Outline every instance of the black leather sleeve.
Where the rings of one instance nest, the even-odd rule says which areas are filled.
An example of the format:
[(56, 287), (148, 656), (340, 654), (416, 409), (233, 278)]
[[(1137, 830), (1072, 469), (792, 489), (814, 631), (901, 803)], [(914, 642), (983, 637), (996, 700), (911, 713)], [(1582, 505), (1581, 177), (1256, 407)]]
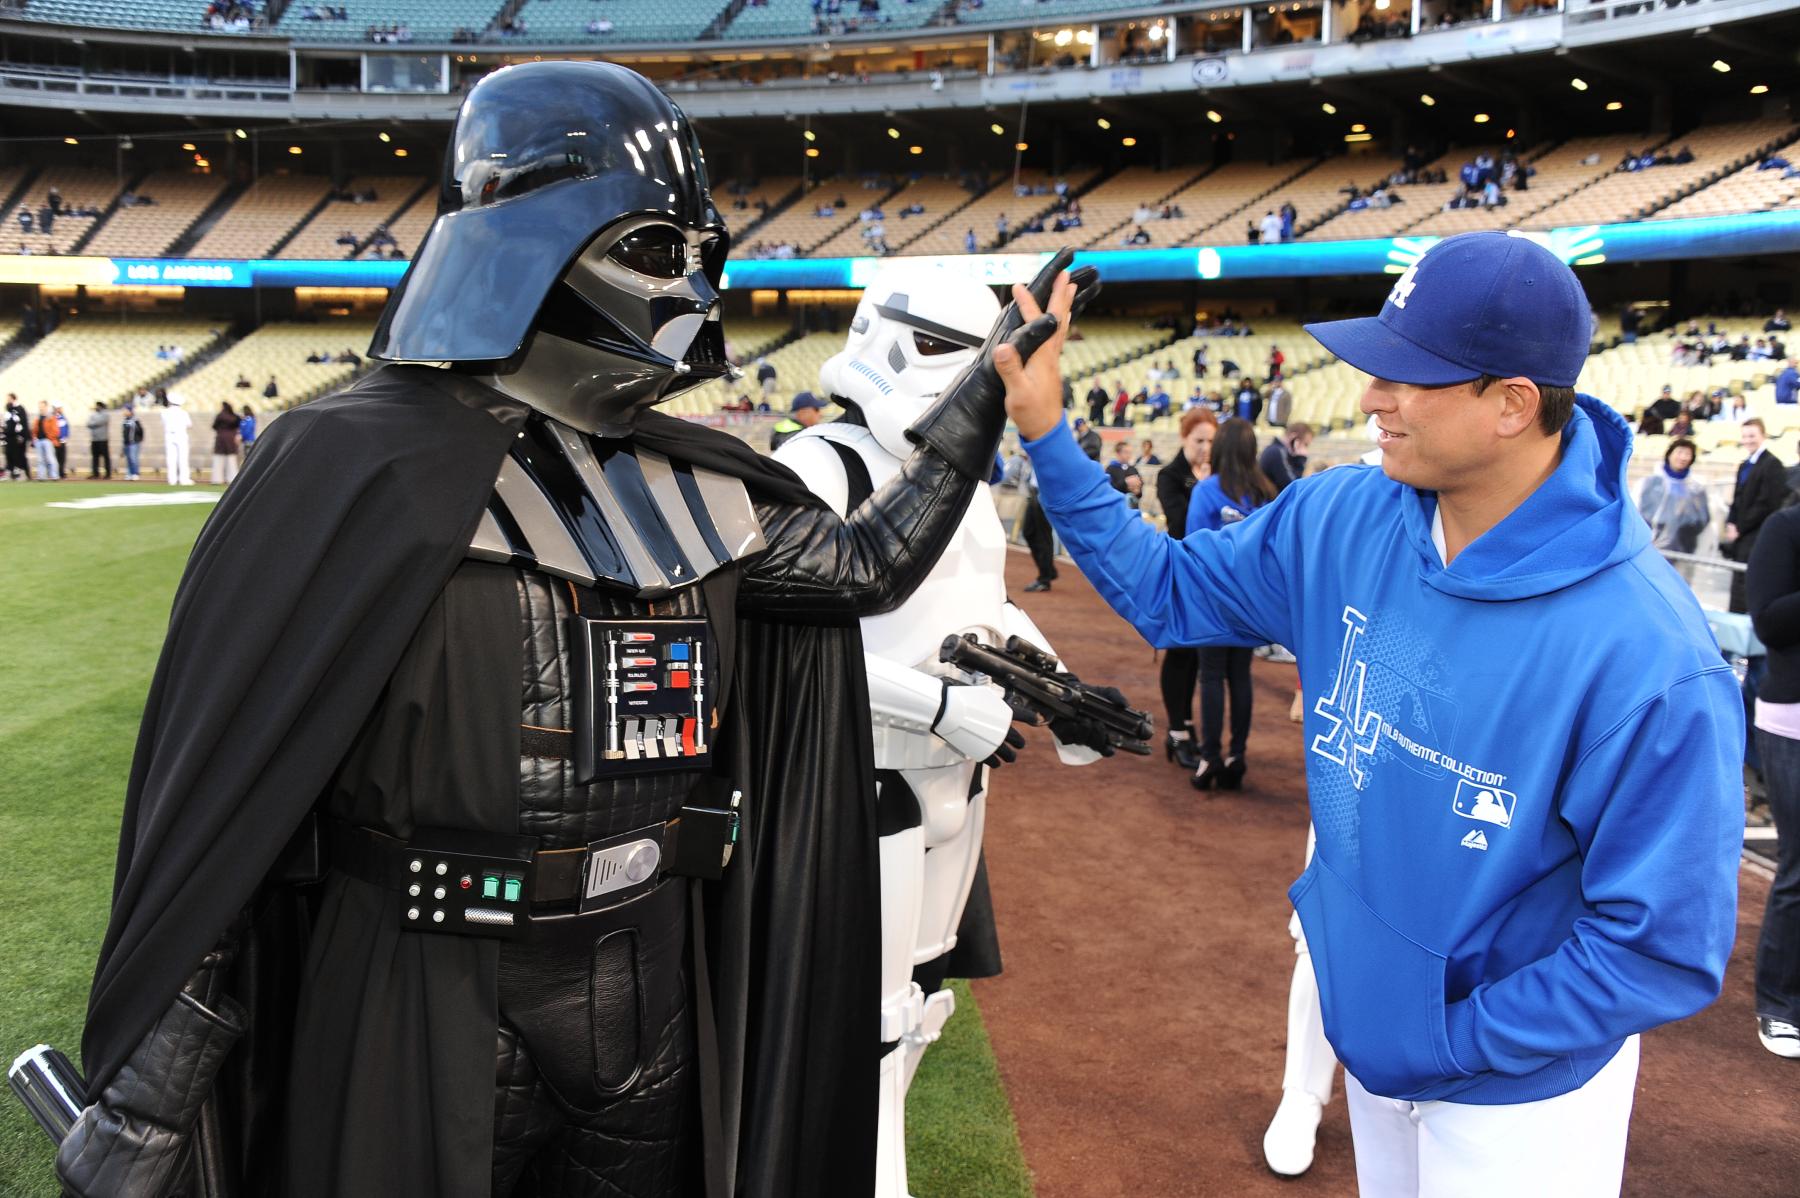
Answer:
[(245, 1030), (245, 1013), (236, 1001), (224, 993), (219, 981), (232, 956), (231, 949), (222, 949), (209, 955), (168, 1009), (83, 1114), (59, 1147), (54, 1169), (66, 1192), (81, 1198), (161, 1198), (183, 1188), (191, 1172), (191, 1138), (222, 1063)]
[[(842, 520), (829, 510), (763, 502), (756, 509), (769, 548), (748, 567), (738, 600), (748, 610), (774, 616), (844, 618), (875, 614), (896, 608), (927, 575), (959, 525), (974, 488), (988, 478), (1005, 424), (1004, 387), (993, 365), (993, 350), (1009, 341), (1025, 360), (1055, 332), (1055, 322), (1047, 315), (1025, 325), (1015, 305), (1008, 305), (973, 363), (945, 391), (943, 396), (907, 433), (917, 448), (898, 474)], [(1054, 282), (1073, 256), (1066, 250), (1057, 255), (1030, 285), (1041, 306), (1047, 305)], [(1077, 286), (1076, 312), (1098, 294), (1098, 278), (1090, 267), (1071, 274)]]

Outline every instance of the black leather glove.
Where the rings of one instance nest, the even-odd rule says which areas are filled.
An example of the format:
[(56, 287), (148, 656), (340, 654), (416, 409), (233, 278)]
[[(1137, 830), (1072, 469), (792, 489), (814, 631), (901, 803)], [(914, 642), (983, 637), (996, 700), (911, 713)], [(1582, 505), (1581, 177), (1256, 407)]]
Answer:
[(229, 954), (212, 953), (96, 1099), (88, 1106), (59, 1148), (54, 1168), (65, 1190), (81, 1198), (163, 1198), (185, 1183), (189, 1173), (191, 1136), (222, 1063), (245, 1029), (245, 1013), (238, 1003), (218, 990), (218, 976)]
[[(1115, 751), (1103, 726), (1091, 720), (1067, 717), (1051, 720), (1050, 729), (1059, 741), (1065, 744), (1086, 747), (1105, 757), (1113, 756)], [(1129, 707), (1126, 696), (1115, 687), (1093, 687), (1096, 693), (1122, 707)]]
[[(910, 441), (928, 445), (966, 477), (985, 482), (991, 474), (994, 457), (1007, 420), (1004, 404), (1005, 387), (993, 364), (993, 352), (1003, 341), (1011, 341), (1024, 361), (1056, 331), (1053, 318), (1040, 317), (1049, 327), (1035, 331), (1027, 325), (1015, 302), (1007, 304), (973, 362), (945, 390), (938, 402), (907, 431)], [(1064, 247), (1039, 273), (1028, 287), (1041, 310), (1048, 305), (1057, 276), (1072, 263), (1073, 251)], [(1077, 288), (1071, 316), (1079, 315), (1100, 292), (1099, 274), (1091, 267), (1082, 267), (1070, 275)]]
[(1017, 761), (1017, 751), (1025, 746), (1027, 739), (1015, 728), (1009, 728), (1002, 743), (995, 750), (993, 754), (981, 763), (992, 768)]

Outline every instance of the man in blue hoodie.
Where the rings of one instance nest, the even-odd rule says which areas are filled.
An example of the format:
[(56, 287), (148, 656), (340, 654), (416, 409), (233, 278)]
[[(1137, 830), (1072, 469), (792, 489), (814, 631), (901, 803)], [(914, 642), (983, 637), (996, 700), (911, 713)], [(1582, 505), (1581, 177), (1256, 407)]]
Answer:
[(1242, 522), (1174, 541), (1139, 520), (1062, 426), (1055, 355), (997, 356), (1009, 407), (1038, 475), (1041, 502), (1074, 559), (1112, 606), (1156, 646), (1281, 642), (1299, 655), (1316, 856), (1291, 891), (1317, 970), (1327, 1036), (1344, 1064), (1363, 1195), (1605, 1195), (1619, 1190), (1641, 1032), (1697, 1011), (1717, 997), (1732, 943), (1742, 825), (1742, 703), (1693, 595), (1654, 549), (1625, 485), (1631, 432), (1615, 411), (1572, 390), (1588, 348), (1589, 306), (1571, 269), (1526, 237), (1478, 232), (1441, 241), (1398, 278), (1379, 316), (1308, 327), (1324, 346), (1373, 377), (1360, 405), (1378, 424), (1382, 465), (1341, 467), (1296, 483)]

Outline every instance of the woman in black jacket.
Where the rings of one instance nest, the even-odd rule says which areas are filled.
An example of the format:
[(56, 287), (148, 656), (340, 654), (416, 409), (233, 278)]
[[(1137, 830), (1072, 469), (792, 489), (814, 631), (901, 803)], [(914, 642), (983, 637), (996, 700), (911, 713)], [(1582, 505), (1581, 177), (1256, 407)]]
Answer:
[[(1180, 538), (1186, 535), (1189, 500), (1194, 486), (1210, 473), (1211, 446), (1217, 431), (1217, 419), (1211, 410), (1193, 407), (1184, 412), (1180, 420), (1181, 452), (1159, 470), (1154, 484), (1169, 536)], [(1161, 669), (1161, 686), (1169, 727), (1165, 746), (1166, 758), (1191, 772), (1199, 765), (1192, 723), (1199, 664), (1197, 648), (1171, 648), (1165, 652)]]
[(1745, 591), (1754, 628), (1767, 650), (1767, 671), (1756, 698), (1754, 730), (1778, 840), (1777, 867), (1764, 915), (1756, 959), (1755, 992), (1759, 1037), (1765, 1048), (1779, 1056), (1800, 1059), (1800, 505), (1791, 504), (1762, 523), (1748, 564)]

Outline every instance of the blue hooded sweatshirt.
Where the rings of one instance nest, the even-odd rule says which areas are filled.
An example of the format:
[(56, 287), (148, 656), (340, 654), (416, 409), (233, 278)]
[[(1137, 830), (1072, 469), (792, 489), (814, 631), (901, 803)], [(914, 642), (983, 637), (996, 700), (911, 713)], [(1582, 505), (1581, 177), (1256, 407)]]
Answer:
[(1584, 395), (1563, 434), (1561, 463), (1532, 496), (1445, 566), (1431, 536), (1437, 497), (1388, 479), (1379, 467), (1345, 466), (1296, 483), (1241, 522), (1174, 541), (1131, 512), (1062, 426), (1025, 445), (1040, 478), (1040, 500), (1079, 566), (1112, 606), (1157, 647), (1277, 641), (1297, 653), (1307, 705), (1304, 730), (1316, 856), (1292, 889), (1319, 982), (1326, 1034), (1346, 1068), (1372, 1093), (1398, 1099), (1510, 1105), (1576, 1090), (1604, 1066), (1628, 1036), (1696, 1012), (1717, 997), (1733, 942), (1742, 825), (1742, 699), (1692, 593), (1655, 550), (1625, 486), (1631, 432), (1616, 413)]

